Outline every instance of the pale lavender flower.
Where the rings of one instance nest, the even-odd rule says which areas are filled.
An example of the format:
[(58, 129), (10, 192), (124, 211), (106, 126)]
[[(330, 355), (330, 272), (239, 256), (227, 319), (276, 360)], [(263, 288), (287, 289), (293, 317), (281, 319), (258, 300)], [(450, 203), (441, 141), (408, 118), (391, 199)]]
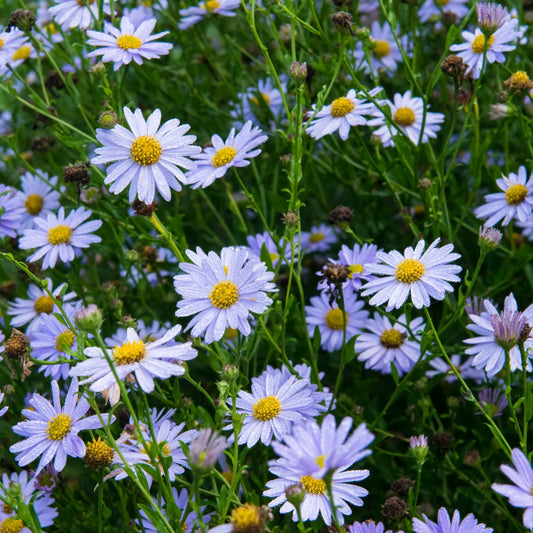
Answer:
[[(75, 28), (84, 29), (91, 27), (94, 21), (99, 19), (99, 2), (81, 2), (78, 0), (56, 0), (56, 5), (52, 6), (49, 10), (55, 21), (65, 30), (70, 30)], [(103, 10), (106, 15), (110, 14), (109, 0), (103, 0), (102, 4)]]
[(523, 525), (530, 530), (533, 528), (533, 470), (529, 461), (523, 452), (520, 449), (516, 448), (512, 450), (511, 454), (514, 465), (514, 469), (507, 465), (500, 465), (501, 471), (512, 481), (513, 485), (493, 483), (491, 487), (497, 493), (509, 498), (509, 504), (515, 507), (526, 508), (523, 517)]
[(198, 433), (197, 437), (190, 443), (189, 452), (189, 464), (191, 468), (194, 467), (204, 470), (208, 470), (212, 468), (217, 461), (219, 457), (228, 446), (227, 438), (220, 435), (210, 428), (203, 428)]
[(492, 533), (494, 529), (487, 527), (484, 523), (479, 523), (473, 514), (469, 514), (461, 521), (459, 510), (454, 511), (451, 521), (448, 511), (444, 508), (440, 508), (438, 512), (438, 517), (436, 523), (430, 520), (426, 515), (422, 514), (423, 520), (416, 518), (413, 519), (413, 529), (415, 533)]
[(306, 251), (307, 253), (322, 252), (328, 251), (332, 245), (337, 241), (337, 236), (333, 228), (325, 224), (321, 224), (317, 226), (312, 226), (309, 232), (303, 231), (301, 233), (301, 247), (302, 251)]
[[(54, 468), (59, 472), (65, 467), (67, 456), (78, 457), (84, 457), (86, 450), (85, 444), (78, 435), (78, 431), (103, 427), (97, 415), (84, 417), (90, 407), (86, 399), (78, 395), (78, 381), (73, 379), (68, 390), (64, 405), (61, 405), (60, 393), (58, 383), (54, 380), (51, 386), (52, 390), (53, 404), (39, 394), (34, 393), (29, 401), (30, 408), (22, 410), (25, 420), (16, 424), (13, 428), (14, 433), (27, 438), (9, 447), (10, 451), (17, 454), (15, 459), (21, 467), (30, 463), (41, 456), (36, 472), (37, 475), (45, 466), (53, 461)], [(106, 424), (111, 423), (115, 418), (107, 414), (102, 414), (103, 420)]]
[(385, 525), (381, 522), (376, 523), (372, 521), (367, 521), (365, 522), (356, 522), (348, 527), (348, 533), (394, 533), (390, 530), (385, 531)]
[(435, 16), (435, 15), (440, 16), (444, 13), (452, 13), (459, 19), (465, 18), (469, 11), (469, 7), (467, 6), (468, 0), (447, 0), (443, 2), (442, 0), (425, 0), (423, 4), (417, 12), (421, 22), (427, 22)]
[(24, 214), (24, 209), (21, 205), (20, 198), (19, 199), (21, 193), (15, 189), (0, 183), (0, 240), (7, 236), (7, 237), (16, 238), (22, 222)]
[[(8, 406), (4, 406), (3, 408), (0, 408), (0, 417), (1, 417), (7, 412), (8, 408)], [(0, 391), (0, 403), (1, 405), (4, 399), (5, 393)], [(4, 334), (0, 335), (0, 341), (1, 343), (4, 339), (3, 335)]]
[(423, 434), (421, 434), (417, 436), (411, 436), (409, 439), (409, 445), (411, 449), (420, 448), (428, 448), (428, 437)]
[[(455, 354), (450, 357), (453, 366), (457, 372), (461, 375), (463, 379), (470, 379), (477, 383), (481, 383), (485, 378), (484, 370), (473, 366), (473, 357), (469, 357), (463, 361), (461, 355)], [(431, 370), (426, 370), (426, 375), (430, 378), (440, 375), (445, 377), (446, 382), (451, 383), (457, 380), (456, 374), (444, 358), (436, 357), (430, 361)]]
[[(269, 255), (273, 267), (275, 268), (281, 257), (282, 264), (286, 264), (290, 260), (292, 253), (291, 248), (291, 243), (282, 238), (276, 243), (267, 231), (262, 233), (247, 237), (248, 249), (251, 255), (259, 261), (261, 260), (261, 254), (263, 246), (265, 247), (266, 251)], [(295, 255), (298, 250), (297, 243), (294, 241)]]
[(182, 17), (178, 24), (178, 28), (181, 30), (186, 29), (200, 21), (207, 15), (214, 14), (231, 17), (237, 16), (234, 10), (241, 5), (240, 0), (207, 0), (200, 2), (199, 6), (192, 6), (179, 11), (180, 16)]
[(503, 391), (498, 388), (484, 388), (478, 395), (478, 400), (480, 404), (490, 411), (492, 417), (502, 416), (503, 412), (508, 405), (508, 402)]
[(506, 22), (509, 17), (508, 9), (497, 3), (487, 3), (477, 2), (476, 5), (478, 25), (484, 33), (490, 34), (500, 28), (504, 22)]
[(484, 226), (479, 228), (479, 241), (484, 243), (484, 245), (489, 249), (493, 249), (497, 247), (500, 243), (502, 238), (502, 233), (498, 230), (494, 228)]

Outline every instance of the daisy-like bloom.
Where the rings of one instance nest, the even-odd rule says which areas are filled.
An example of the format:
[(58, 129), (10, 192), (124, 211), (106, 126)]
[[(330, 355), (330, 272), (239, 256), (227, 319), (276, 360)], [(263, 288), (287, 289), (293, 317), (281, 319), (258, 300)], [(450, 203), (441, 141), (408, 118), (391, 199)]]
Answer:
[[(128, 465), (142, 464), (149, 465), (160, 470), (162, 475), (166, 472), (160, 461), (160, 457), (170, 458), (171, 462), (167, 469), (169, 479), (172, 483), (177, 476), (185, 471), (184, 467), (188, 466), (186, 457), (180, 444), (189, 444), (198, 434), (197, 430), (182, 431), (185, 426), (184, 422), (178, 425), (162, 413), (162, 420), (158, 422), (152, 422), (154, 430), (154, 438), (150, 434), (148, 427), (142, 434), (149, 450), (157, 443), (158, 451), (155, 455), (153, 463), (142, 441), (136, 439), (126, 432), (117, 442)], [(122, 460), (115, 451), (113, 463), (120, 466), (115, 470), (109, 475), (119, 480), (125, 479), (127, 475)], [(150, 486), (153, 476), (145, 471), (145, 475)]]
[(152, 42), (170, 33), (167, 31), (151, 34), (156, 24), (155, 18), (143, 22), (136, 27), (127, 16), (123, 16), (120, 21), (120, 29), (115, 28), (111, 23), (105, 23), (104, 32), (86, 31), (89, 39), (86, 43), (99, 48), (89, 53), (88, 57), (102, 56), (101, 61), (106, 62), (113, 62), (115, 72), (124, 64), (129, 64), (132, 60), (139, 65), (143, 64), (143, 59), (156, 59), (169, 53), (173, 45), (170, 43), (162, 42)]
[(447, 282), (459, 282), (460, 278), (456, 274), (461, 271), (461, 266), (448, 264), (458, 259), (461, 255), (452, 252), (453, 244), (449, 244), (437, 249), (440, 237), (430, 244), (424, 253), (425, 241), (420, 239), (414, 250), (411, 246), (406, 248), (403, 255), (395, 250), (389, 253), (378, 252), (376, 256), (382, 263), (367, 266), (368, 271), (381, 277), (371, 281), (363, 286), (362, 296), (375, 295), (369, 300), (370, 305), (380, 305), (387, 301), (387, 311), (400, 308), (405, 302), (409, 296), (415, 308), (430, 307), (430, 297), (439, 300), (443, 300), (447, 291), (453, 291), (453, 287)]
[[(67, 456), (78, 457), (84, 457), (86, 449), (84, 442), (78, 435), (79, 430), (96, 429), (102, 427), (97, 415), (83, 418), (90, 407), (88, 401), (78, 395), (78, 381), (73, 378), (66, 396), (64, 406), (61, 406), (59, 387), (56, 381), (51, 382), (53, 404), (39, 394), (34, 393), (29, 401), (30, 408), (22, 410), (22, 414), (26, 419), (13, 426), (13, 432), (27, 438), (11, 446), (10, 451), (17, 454), (15, 458), (21, 468), (41, 456), (35, 475), (36, 475), (48, 464), (54, 461), (53, 465), (56, 471), (61, 472), (66, 465)], [(114, 418), (107, 414), (102, 414), (105, 424), (112, 422)]]
[(182, 17), (178, 24), (178, 28), (182, 30), (186, 29), (200, 21), (204, 17), (210, 14), (215, 14), (230, 17), (236, 16), (235, 10), (241, 5), (240, 0), (208, 0), (200, 2), (199, 6), (193, 6), (179, 11), (180, 16)]
[(210, 470), (215, 464), (228, 445), (226, 437), (221, 436), (210, 428), (203, 428), (198, 433), (197, 437), (191, 442), (188, 457), (190, 467), (206, 471)]
[[(476, 368), (472, 365), (473, 361), (473, 357), (468, 357), (464, 362), (461, 356), (455, 354), (450, 357), (453, 366), (465, 380), (469, 379), (479, 384), (486, 378), (485, 374), (482, 369)], [(431, 360), (430, 363), (431, 370), (426, 370), (426, 376), (430, 378), (437, 376), (445, 376), (445, 381), (451, 383), (457, 380), (457, 377), (455, 373), (446, 361), (442, 358), (438, 357)]]
[[(192, 533), (198, 525), (198, 517), (195, 511), (186, 512), (189, 505), (190, 498), (187, 489), (183, 488), (180, 492), (174, 487), (172, 487), (172, 494), (174, 503), (181, 512), (181, 516), (177, 518), (182, 525), (181, 530), (180, 528), (181, 533)], [(161, 530), (154, 525), (144, 510), (140, 510), (139, 514), (140, 514), (143, 530), (147, 533), (159, 533)], [(165, 508), (166, 504), (165, 500), (158, 501), (154, 498), (153, 508), (158, 507), (162, 509), (164, 515), (166, 516)], [(210, 513), (202, 516), (202, 522), (205, 524), (209, 523), (212, 514)], [(201, 506), (202, 514), (205, 508), (206, 507)]]
[[(362, 281), (369, 281), (376, 278), (366, 270), (366, 265), (375, 263), (378, 250), (377, 245), (365, 243), (361, 246), (357, 243), (351, 248), (346, 245), (342, 245), (341, 250), (337, 259), (328, 258), (332, 263), (339, 263), (348, 267), (349, 271), (348, 278), (342, 285), (343, 291), (359, 291)], [(322, 291), (328, 287), (326, 281), (320, 281), (317, 288)], [(323, 275), (320, 271), (317, 275)]]
[[(20, 495), (25, 503), (30, 504), (37, 517), (39, 525), (43, 527), (51, 526), (58, 513), (56, 509), (51, 506), (54, 504), (54, 498), (48, 493), (42, 492), (35, 476), (29, 474), (25, 469), (19, 473), (3, 474), (0, 486), (0, 496), (9, 500), (9, 493), (8, 489), (12, 483), (16, 483), (20, 488)], [(5, 501), (0, 508), (0, 531), (8, 533), (14, 532), (19, 533), (31, 533), (31, 531), (17, 514), (15, 510), (9, 506)]]
[[(263, 246), (264, 246), (269, 256), (273, 266), (275, 268), (281, 256), (282, 264), (286, 264), (290, 260), (292, 252), (291, 249), (291, 243), (281, 238), (279, 240), (277, 244), (276, 243), (267, 231), (266, 231), (261, 234), (257, 234), (254, 236), (247, 236), (248, 249), (250, 255), (259, 261), (261, 261), (261, 254)], [(295, 241), (295, 255), (298, 249)]]
[(236, 533), (252, 531), (265, 531), (266, 523), (272, 518), (270, 515), (270, 511), (263, 507), (259, 507), (252, 504), (246, 503), (233, 509), (231, 513), (231, 523), (217, 526), (208, 530), (211, 533)]
[(359, 12), (362, 13), (370, 13), (378, 9), (379, 7), (379, 0), (360, 0), (358, 7)]
[(511, 480), (513, 484), (501, 484), (495, 483), (490, 487), (497, 493), (509, 498), (509, 504), (515, 507), (526, 509), (523, 515), (523, 525), (530, 530), (533, 528), (533, 469), (529, 461), (523, 452), (519, 448), (514, 448), (511, 454), (514, 466), (514, 469), (507, 465), (500, 465), (501, 471)]
[[(441, 128), (440, 124), (444, 121), (444, 114), (431, 112), (426, 110), (423, 99), (419, 97), (412, 97), (410, 89), (403, 95), (397, 93), (394, 97), (394, 103), (387, 99), (383, 103), (389, 107), (392, 119), (392, 123), (388, 124), (388, 120), (381, 111), (376, 110), (377, 118), (368, 121), (368, 126), (380, 126), (373, 134), (381, 138), (384, 147), (394, 146), (394, 141), (391, 139), (398, 134), (399, 129), (416, 145), (428, 142), (429, 138), (436, 138), (436, 134)], [(424, 129), (422, 131), (422, 125), (424, 121), (424, 113), (425, 117)]]
[[(338, 130), (341, 140), (347, 140), (351, 126), (367, 125), (367, 119), (365, 115), (370, 116), (375, 113), (375, 105), (365, 100), (366, 96), (361, 93), (356, 93), (355, 89), (350, 89), (346, 96), (339, 97), (330, 104), (325, 106), (314, 115), (314, 119), (309, 124), (306, 130), (309, 135), (315, 139), (319, 139)], [(369, 91), (370, 96), (374, 96), (382, 90), (380, 86)], [(310, 114), (313, 115), (316, 108), (314, 103)]]
[(21, 206), (25, 209), (21, 225), (23, 229), (32, 227), (36, 217), (43, 217), (56, 211), (60, 206), (59, 199), (61, 194), (57, 191), (58, 177), (54, 176), (49, 178), (47, 172), (40, 172), (37, 176), (28, 172), (21, 176), (21, 194), (17, 195), (17, 200), (21, 202)]
[(356, 294), (344, 299), (344, 311), (340, 309), (334, 301), (330, 306), (329, 297), (324, 292), (310, 299), (311, 306), (305, 306), (307, 327), (310, 336), (314, 336), (314, 329), (318, 326), (321, 339), (321, 347), (327, 351), (332, 352), (341, 348), (344, 340), (346, 342), (354, 336), (359, 334), (365, 325), (369, 315), (368, 311), (364, 310), (364, 302), (357, 299)]
[[(16, 298), (14, 302), (9, 304), (7, 313), (11, 318), (10, 325), (17, 328), (29, 323), (25, 332), (29, 335), (34, 331), (38, 330), (42, 322), (42, 316), (55, 313), (59, 313), (59, 309), (50, 295), (42, 288), (40, 288), (33, 284), (28, 285), (28, 299)], [(61, 295), (66, 285), (65, 282), (54, 289), (52, 281), (48, 278), (44, 279), (49, 292), (57, 299), (61, 298), (62, 303), (70, 301), (77, 296), (73, 291)]]
[(181, 191), (180, 181), (184, 182), (185, 176), (178, 166), (187, 169), (195, 168), (195, 163), (188, 158), (201, 151), (200, 147), (191, 144), (197, 139), (194, 135), (184, 135), (190, 128), (189, 124), (181, 124), (177, 118), (165, 122), (160, 128), (161, 112), (158, 108), (145, 121), (139, 108), (133, 113), (125, 106), (123, 112), (131, 131), (117, 123), (111, 130), (96, 129), (96, 137), (103, 146), (95, 149), (96, 156), (91, 159), (92, 164), (112, 163), (106, 170), (107, 174), (104, 183), (111, 186), (108, 191), (118, 195), (129, 185), (129, 200), (131, 204), (137, 195), (140, 200), (149, 204), (154, 200), (156, 189), (165, 200), (169, 201), (171, 197), (170, 189)]
[[(197, 357), (197, 351), (191, 347), (191, 342), (168, 345), (181, 330), (181, 325), (176, 325), (167, 332), (164, 336), (153, 342), (144, 343), (133, 328), (128, 328), (125, 342), (107, 351), (119, 379), (123, 380), (132, 373), (143, 392), (151, 393), (154, 388), (154, 377), (166, 379), (172, 376), (182, 376), (185, 372), (185, 367), (180, 363)], [(102, 349), (98, 347), (87, 347), (84, 352), (88, 358), (76, 364), (70, 371), (70, 376), (84, 376), (85, 380), (80, 383), (91, 383), (90, 390), (97, 392), (102, 392), (116, 385), (116, 380)]]
[(380, 522), (376, 523), (372, 521), (368, 521), (364, 522), (356, 522), (352, 525), (348, 527), (348, 533), (394, 533), (390, 530), (385, 531), (385, 527), (383, 523)]
[[(356, 68), (362, 68), (366, 74), (376, 74), (380, 70), (384, 70), (390, 72), (394, 72), (397, 68), (397, 64), (403, 61), (402, 55), (399, 47), (395, 40), (394, 35), (389, 24), (385, 22), (381, 26), (378, 21), (374, 21), (371, 26), (369, 36), (375, 46), (370, 52), (370, 65), (367, 61), (367, 57), (362, 42), (358, 41), (353, 54), (356, 61)], [(404, 52), (409, 48), (409, 43), (406, 36), (398, 38)], [(396, 34), (398, 35), (400, 29), (396, 28)]]
[(229, 168), (249, 166), (249, 159), (256, 157), (262, 152), (257, 147), (268, 139), (261, 129), (253, 126), (251, 121), (247, 121), (239, 132), (235, 135), (235, 128), (232, 128), (225, 142), (217, 133), (211, 137), (212, 146), (206, 147), (202, 153), (194, 156), (197, 164), (196, 168), (187, 172), (183, 181), (194, 189), (200, 187), (205, 188), (212, 184), (215, 180), (225, 175)]
[[(355, 351), (359, 360), (365, 362), (365, 368), (379, 371), (385, 374), (391, 374), (391, 362), (395, 365), (399, 375), (403, 375), (411, 370), (420, 357), (421, 332), (425, 325), (422, 318), (416, 318), (408, 324), (405, 315), (401, 315), (393, 325), (387, 317), (374, 313), (374, 318), (367, 320), (364, 327), (371, 333), (360, 333), (355, 342)], [(413, 332), (412, 336), (409, 331)]]
[[(64, 30), (68, 30), (78, 28), (83, 30), (92, 26), (94, 21), (98, 20), (99, 14), (99, 3), (94, 0), (78, 1), (80, 0), (56, 0), (56, 5), (52, 6), (49, 11), (56, 21)], [(106, 15), (110, 14), (109, 0), (103, 0), (103, 10)]]
[(0, 184), (0, 239), (3, 239), (5, 236), (15, 238), (20, 227), (24, 214), (24, 210), (19, 201), (19, 197), (20, 193), (16, 189)]
[(533, 205), (533, 173), (528, 180), (526, 168), (522, 165), (516, 174), (510, 172), (509, 177), (503, 176), (495, 181), (502, 192), (485, 195), (485, 200), (487, 203), (475, 209), (474, 213), (478, 218), (487, 219), (484, 224), (489, 227), (494, 225), (502, 219), (502, 226), (508, 225), (511, 220), (516, 219), (520, 222), (524, 222), (532, 215)]
[[(41, 361), (50, 362), (58, 361), (60, 359), (72, 359), (65, 351), (67, 349), (77, 351), (76, 335), (66, 326), (64, 319), (59, 320), (56, 316), (52, 315), (43, 314), (41, 318), (41, 325), (31, 333), (30, 338), (32, 350), (32, 357)], [(38, 370), (56, 381), (60, 378), (66, 379), (68, 375), (70, 367), (69, 363), (63, 363), (59, 364), (47, 364), (40, 366)], [(74, 308), (66, 304), (64, 309), (71, 322), (73, 321)]]
[(490, 412), (492, 417), (496, 417), (501, 416), (508, 405), (508, 402), (502, 389), (498, 388), (484, 388), (478, 395), (478, 402)]
[(206, 254), (199, 248), (194, 252), (187, 249), (186, 253), (192, 263), (180, 263), (179, 267), (185, 273), (174, 276), (174, 284), (176, 291), (182, 298), (177, 305), (176, 317), (196, 315), (189, 323), (186, 330), (191, 330), (191, 335), (197, 337), (205, 333), (205, 342), (210, 343), (220, 340), (228, 327), (239, 330), (245, 337), (251, 333), (250, 321), (251, 313), (263, 313), (273, 301), (265, 294), (276, 290), (272, 281), (274, 274), (268, 271), (265, 264), (250, 257), (248, 251), (243, 248), (228, 247), (221, 250), (220, 256), (213, 252)]
[(45, 218), (38, 217), (34, 219), (34, 229), (25, 229), (19, 241), (19, 248), (24, 249), (39, 249), (27, 258), (31, 263), (43, 258), (42, 269), (53, 268), (59, 258), (61, 262), (68, 263), (76, 257), (75, 249), (86, 248), (92, 244), (101, 242), (101, 237), (92, 234), (103, 225), (101, 220), (85, 221), (91, 216), (92, 212), (82, 207), (72, 211), (66, 216), (61, 206), (56, 216), (52, 212)]
[(301, 231), (301, 248), (309, 253), (318, 252), (323, 252), (328, 251), (332, 244), (334, 244), (337, 240), (337, 235), (331, 227), (325, 224), (321, 224), (317, 226), (312, 226), (309, 232)]
[(10, 31), (3, 30), (0, 34), (0, 72), (12, 59), (14, 53), (29, 42), (29, 40), (25, 33), (17, 28), (11, 28)]
[[(300, 423), (309, 422), (316, 416), (328, 408), (324, 405), (317, 403), (313, 394), (315, 390), (310, 385), (308, 381), (282, 372), (269, 366), (261, 376), (252, 378), (251, 393), (240, 390), (236, 402), (236, 409), (238, 414), (245, 415), (241, 432), (238, 437), (238, 444), (246, 444), (248, 448), (252, 447), (260, 440), (265, 445), (269, 445), (274, 437), (279, 440), (290, 431), (293, 423)], [(223, 429), (232, 430), (231, 424)]]
[(262, 494), (273, 499), (269, 504), (271, 508), (281, 504), (280, 514), (291, 512), (293, 520), (298, 522), (298, 514), (294, 505), (287, 500), (286, 490), (288, 486), (300, 484), (304, 487), (305, 493), (300, 509), (302, 521), (316, 520), (320, 513), (327, 526), (332, 523), (332, 505), (327, 493), (327, 487), (324, 477), (327, 473), (331, 480), (331, 490), (339, 524), (344, 524), (344, 515), (350, 515), (352, 511), (349, 504), (363, 506), (362, 498), (368, 494), (367, 490), (351, 483), (366, 479), (369, 474), (369, 470), (347, 470), (352, 464), (372, 453), (367, 448), (374, 438), (363, 423), (348, 437), (353, 421), (346, 416), (337, 428), (334, 416), (330, 414), (325, 417), (320, 426), (313, 421), (304, 425), (295, 425), (291, 434), (283, 436), (283, 442), (273, 442), (272, 447), (280, 459), (269, 462), (270, 472), (278, 477), (274, 480), (268, 481), (266, 485), (268, 489)]
[(469, 8), (466, 4), (468, 0), (426, 0), (417, 12), (421, 22), (427, 22), (436, 15), (440, 16), (444, 13), (453, 13), (459, 19), (463, 18), (469, 13)]
[(480, 316), (469, 315), (473, 323), (466, 327), (478, 336), (465, 340), (465, 343), (474, 345), (464, 351), (475, 356), (471, 364), (477, 368), (484, 368), (489, 377), (496, 375), (506, 364), (506, 351), (509, 355), (509, 361), (511, 372), (522, 368), (522, 359), (519, 344), (523, 342), (526, 352), (533, 347), (533, 342), (530, 325), (533, 325), (533, 303), (523, 312), (518, 312), (516, 299), (512, 293), (505, 298), (504, 309), (500, 314), (489, 300), (484, 301), (485, 311)]
[[(318, 385), (311, 382), (311, 367), (303, 363), (302, 364), (292, 365), (299, 378), (307, 381), (315, 403), (325, 405), (328, 409), (333, 399), (333, 393), (329, 392), (329, 388), (323, 387), (322, 391), (318, 391)], [(288, 379), (292, 374), (288, 367), (282, 364), (281, 370), (284, 379)], [(318, 377), (321, 381), (324, 376), (324, 372), (320, 372)], [(266, 375), (264, 372), (259, 378)], [(272, 367), (267, 366), (267, 369)]]
[(465, 43), (451, 46), (450, 50), (457, 53), (468, 66), (466, 73), (472, 72), (473, 79), (478, 79), (481, 73), (484, 61), (484, 54), (486, 57), (486, 63), (505, 63), (505, 57), (503, 52), (511, 51), (515, 49), (515, 45), (505, 43), (511, 43), (517, 39), (518, 35), (515, 21), (508, 20), (487, 39), (481, 29), (476, 28), (474, 33), (468, 31), (464, 31), (460, 34), (466, 41)]
[(423, 520), (416, 518), (413, 519), (413, 529), (415, 533), (492, 533), (494, 529), (487, 527), (484, 523), (479, 523), (473, 514), (468, 514), (462, 521), (458, 510), (454, 511), (451, 521), (448, 511), (443, 507), (438, 510), (437, 522), (431, 521), (426, 515), (422, 514)]
[(484, 33), (492, 33), (502, 26), (510, 17), (508, 10), (503, 6), (497, 3), (476, 2), (476, 8), (478, 20), (478, 25)]

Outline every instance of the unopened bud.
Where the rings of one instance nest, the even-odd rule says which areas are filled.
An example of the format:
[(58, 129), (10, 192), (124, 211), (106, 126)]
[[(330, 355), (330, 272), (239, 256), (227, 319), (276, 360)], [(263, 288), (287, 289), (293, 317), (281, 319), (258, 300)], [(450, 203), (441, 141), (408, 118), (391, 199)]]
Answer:
[(103, 316), (101, 310), (94, 304), (90, 304), (86, 307), (80, 309), (74, 313), (74, 321), (76, 325), (81, 331), (92, 332), (100, 330), (103, 320)]
[(117, 114), (113, 111), (104, 111), (98, 119), (98, 123), (102, 128), (111, 129), (117, 124), (118, 120)]
[(297, 82), (302, 83), (307, 77), (307, 66), (306, 62), (299, 62), (295, 61), (291, 63), (290, 70), (290, 74), (293, 79)]

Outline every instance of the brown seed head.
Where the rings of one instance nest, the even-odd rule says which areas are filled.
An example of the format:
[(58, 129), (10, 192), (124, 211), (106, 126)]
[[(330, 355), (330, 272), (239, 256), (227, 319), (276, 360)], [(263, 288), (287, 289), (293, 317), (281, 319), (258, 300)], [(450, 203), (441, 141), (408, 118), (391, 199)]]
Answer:
[(441, 64), (441, 69), (444, 74), (454, 79), (456, 79), (459, 84), (463, 82), (468, 65), (465, 63), (461, 57), (454, 55), (449, 55)]
[(384, 504), (382, 506), (382, 513), (386, 518), (391, 520), (398, 521), (405, 517), (409, 515), (409, 505), (402, 499), (396, 496), (393, 496), (386, 499)]
[(9, 340), (5, 344), (5, 353), (8, 359), (16, 360), (21, 359), (26, 356), (30, 347), (30, 343), (28, 338), (20, 331), (14, 328), (13, 328), (11, 336)]
[(328, 216), (327, 220), (328, 224), (333, 225), (337, 225), (343, 229), (352, 222), (353, 218), (353, 210), (348, 207), (340, 205), (331, 210)]
[(150, 204), (147, 204), (139, 199), (135, 199), (131, 205), (135, 212), (135, 216), (142, 216), (151, 217), (153, 213), (157, 210), (157, 202), (155, 201)]
[(90, 180), (90, 171), (89, 173), (90, 163), (88, 162), (84, 162), (82, 163), (78, 163), (71, 165), (63, 167), (64, 179), (65, 183), (75, 183), (81, 186), (89, 184)]
[(24, 32), (29, 32), (33, 29), (36, 19), (36, 17), (31, 11), (22, 9), (17, 9), (11, 13), (8, 23), (5, 30), (6, 32), (10, 32), (12, 28), (15, 27)]
[(405, 497), (409, 495), (409, 490), (415, 486), (415, 481), (407, 477), (401, 477), (393, 482), (391, 485), (391, 489), (395, 492), (400, 496)]

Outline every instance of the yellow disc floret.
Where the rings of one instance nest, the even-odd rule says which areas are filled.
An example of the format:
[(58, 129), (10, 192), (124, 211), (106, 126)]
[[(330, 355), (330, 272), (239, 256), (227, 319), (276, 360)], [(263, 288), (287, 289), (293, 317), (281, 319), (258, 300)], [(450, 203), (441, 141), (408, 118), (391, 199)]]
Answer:
[(355, 104), (349, 98), (345, 97), (340, 97), (332, 102), (331, 107), (331, 116), (336, 118), (345, 116), (349, 113), (355, 108)]
[(84, 457), (84, 461), (86, 465), (92, 468), (101, 468), (110, 465), (113, 459), (113, 449), (99, 437), (97, 439), (93, 438), (93, 440), (86, 444), (86, 453)]
[(53, 227), (48, 230), (47, 237), (48, 242), (53, 245), (57, 245), (64, 244), (69, 242), (72, 235), (72, 230), (69, 226), (64, 224), (60, 224), (60, 225)]
[(384, 40), (376, 40), (375, 42), (375, 46), (372, 51), (373, 55), (379, 59), (383, 58), (390, 54), (391, 50), (390, 46), (388, 42)]
[(31, 54), (31, 50), (30, 46), (26, 45), (25, 45), (16, 50), (12, 57), (13, 62), (14, 61), (19, 60), (23, 60), (27, 59), (30, 55)]
[(75, 339), (75, 335), (71, 331), (67, 330), (57, 335), (55, 345), (56, 350), (60, 352), (64, 352), (66, 348), (71, 348)]
[(132, 49), (137, 49), (142, 46), (143, 43), (141, 39), (133, 35), (124, 34), (118, 37), (116, 42), (118, 47), (125, 50)]
[(46, 432), (48, 436), (48, 439), (59, 441), (63, 439), (70, 431), (72, 421), (70, 415), (66, 414), (59, 414), (52, 418), (52, 420), (48, 421), (48, 424)]
[(404, 338), (401, 332), (396, 329), (392, 328), (387, 330), (386, 330), (381, 334), (380, 341), (383, 346), (389, 349), (398, 348), (403, 344)]
[(135, 341), (126, 341), (120, 346), (116, 346), (113, 350), (113, 357), (116, 365), (123, 365), (137, 363), (143, 360), (146, 355), (146, 350), (144, 342), (140, 340)]
[[(483, 33), (481, 33), (474, 38), (471, 44), (471, 47), (474, 53), (478, 54), (482, 54), (484, 50), (485, 46), (485, 37)], [(488, 41), (487, 50), (489, 50), (494, 42), (494, 35), (491, 35)]]
[(131, 156), (134, 161), (140, 165), (147, 166), (157, 163), (162, 153), (162, 148), (160, 142), (152, 136), (148, 135), (142, 135), (134, 140), (131, 147)]
[(420, 261), (416, 259), (406, 258), (399, 263), (396, 268), (395, 275), (396, 280), (402, 283), (413, 283), (417, 281), (421, 278), (425, 271), (425, 265)]
[(0, 49), (2, 48), (4, 44), (4, 40), (0, 38)]
[(363, 265), (359, 264), (354, 264), (348, 266), (349, 272), (348, 277), (349, 279), (353, 279), (353, 275), (357, 273), (357, 274), (361, 274), (362, 273), (364, 269)]
[(222, 309), (226, 309), (230, 307), (238, 301), (239, 297), (237, 286), (231, 280), (224, 280), (215, 284), (209, 295), (209, 298), (213, 306)]
[(230, 146), (222, 148), (216, 152), (213, 156), (211, 160), (212, 165), (218, 168), (223, 166), (231, 162), (235, 157), (238, 151), (234, 147)]
[(320, 468), (324, 468), (325, 460), (326, 456), (325, 454), (321, 454), (315, 459), (316, 463)]
[(42, 209), (43, 205), (43, 199), (41, 195), (37, 194), (31, 194), (27, 196), (24, 206), (29, 214), (34, 216), (40, 213)]
[[(265, 93), (260, 93), (262, 98), (264, 102), (268, 105), (270, 104), (270, 97)], [(256, 96), (252, 96), (254, 97), (251, 97), (251, 101), (257, 106), (261, 105), (260, 104), (259, 100)]]
[(320, 233), (315, 233), (311, 234), (309, 239), (311, 243), (315, 243), (323, 241), (325, 237), (324, 233), (322, 233), (318, 232)]
[(435, 0), (436, 4), (442, 7), (448, 4), (450, 0)]
[(415, 121), (415, 116), (414, 112), (411, 108), (407, 107), (398, 108), (393, 117), (394, 122), (399, 126), (406, 127), (412, 125)]
[(528, 189), (524, 185), (520, 184), (516, 184), (511, 186), (506, 190), (505, 195), (505, 199), (508, 204), (515, 206), (521, 204), (526, 198), (528, 193)]
[(44, 313), (48, 314), (52, 313), (54, 305), (53, 299), (50, 296), (44, 295), (37, 298), (34, 303), (34, 310), (38, 313)]
[(307, 493), (316, 494), (320, 495), (325, 494), (327, 488), (324, 480), (319, 478), (314, 478), (309, 475), (305, 475), (300, 478), (300, 483), (301, 481), (303, 487)]
[(0, 533), (20, 533), (25, 526), (22, 520), (18, 518), (14, 517), (10, 517), (0, 522)]
[(270, 420), (274, 418), (278, 415), (281, 410), (281, 403), (279, 399), (275, 396), (269, 396), (262, 398), (256, 402), (253, 407), (253, 415), (255, 419), (264, 422)]
[(340, 308), (335, 308), (328, 311), (325, 316), (325, 322), (327, 327), (334, 330), (344, 330), (344, 325), (348, 322), (346, 313), (344, 313)]
[(239, 532), (237, 533), (252, 531), (256, 531), (262, 520), (261, 514), (259, 509), (257, 506), (247, 503), (237, 508), (233, 509), (231, 514), (232, 532)]
[(218, 0), (208, 0), (207, 2), (199, 4), (201, 8), (211, 12), (220, 7), (220, 4)]

